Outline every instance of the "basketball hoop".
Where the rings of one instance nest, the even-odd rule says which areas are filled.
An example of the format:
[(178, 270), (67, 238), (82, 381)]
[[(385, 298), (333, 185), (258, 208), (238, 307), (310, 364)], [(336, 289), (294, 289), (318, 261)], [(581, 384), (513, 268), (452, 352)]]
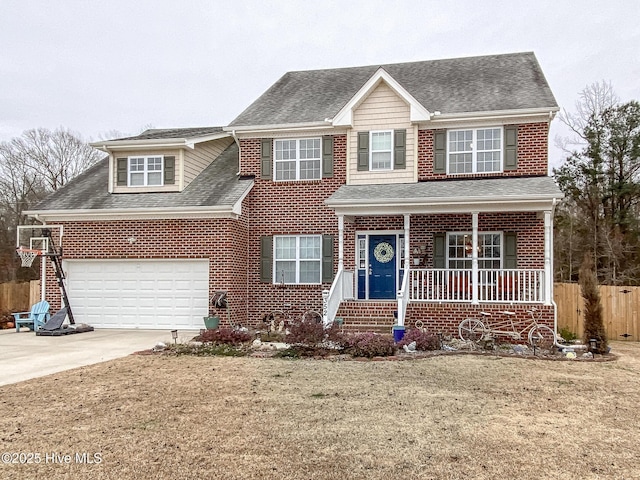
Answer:
[(33, 262), (37, 256), (43, 255), (41, 250), (33, 249), (18, 248), (16, 253), (20, 256), (22, 263), (22, 267), (31, 267)]

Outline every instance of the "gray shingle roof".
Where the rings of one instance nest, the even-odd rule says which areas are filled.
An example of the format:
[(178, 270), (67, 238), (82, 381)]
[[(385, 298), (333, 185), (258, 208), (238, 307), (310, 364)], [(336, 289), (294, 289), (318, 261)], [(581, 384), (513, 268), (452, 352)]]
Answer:
[(149, 129), (136, 136), (126, 137), (114, 139), (111, 141), (132, 140), (166, 139), (185, 138), (195, 138), (223, 132), (223, 127), (194, 127), (192, 128), (157, 129)]
[(293, 123), (321, 122), (328, 118), (333, 118), (381, 66), (412, 95), (424, 107), (431, 112), (439, 111), (443, 114), (537, 108), (556, 108), (557, 104), (535, 56), (532, 52), (519, 53), (370, 66), (310, 71), (288, 72), (235, 119), (230, 123), (229, 127), (288, 124)]
[(541, 176), (537, 177), (515, 177), (433, 181), (407, 184), (357, 185), (343, 185), (331, 196), (325, 201), (329, 205), (344, 205), (361, 203), (387, 205), (391, 203), (403, 204), (416, 201), (420, 202), (445, 203), (453, 201), (462, 202), (469, 200), (479, 201), (493, 199), (499, 197), (505, 201), (516, 199), (563, 198), (562, 194), (552, 177)]
[(233, 143), (181, 192), (137, 193), (110, 194), (107, 187), (108, 175), (108, 158), (104, 159), (59, 190), (48, 197), (35, 207), (34, 211), (52, 210), (105, 209), (171, 208), (213, 206), (233, 206), (247, 191), (254, 182), (250, 179), (241, 179), (236, 175), (239, 170), (237, 144)]

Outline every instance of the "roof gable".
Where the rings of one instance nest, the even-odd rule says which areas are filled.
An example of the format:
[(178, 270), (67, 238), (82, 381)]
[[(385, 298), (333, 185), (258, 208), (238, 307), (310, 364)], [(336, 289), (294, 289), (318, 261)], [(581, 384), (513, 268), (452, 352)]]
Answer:
[(360, 89), (335, 116), (332, 122), (334, 126), (353, 126), (353, 111), (381, 82), (385, 82), (395, 93), (409, 105), (410, 111), (410, 120), (415, 122), (428, 120), (430, 117), (430, 112), (422, 105), (399, 83), (387, 72), (381, 66)]

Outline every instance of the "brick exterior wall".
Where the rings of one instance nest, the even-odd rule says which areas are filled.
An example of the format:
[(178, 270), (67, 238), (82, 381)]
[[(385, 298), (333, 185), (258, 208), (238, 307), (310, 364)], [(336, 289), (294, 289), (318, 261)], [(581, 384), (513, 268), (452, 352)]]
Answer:
[[(216, 291), (227, 291), (232, 321), (244, 323), (247, 309), (246, 267), (247, 263), (247, 220), (245, 215), (238, 219), (117, 220), (117, 221), (64, 222), (63, 259), (97, 259), (101, 260), (116, 259), (210, 259), (209, 274), (209, 292), (211, 296)], [(46, 289), (52, 311), (57, 311), (61, 304), (57, 283), (51, 262), (48, 262)], [(136, 242), (131, 244), (127, 241), (131, 237), (136, 237)], [(226, 315), (221, 315), (223, 322), (227, 320)]]
[(307, 308), (322, 312), (322, 290), (330, 288), (331, 284), (309, 285), (282, 285), (260, 282), (260, 237), (287, 234), (321, 234), (334, 236), (334, 272), (337, 268), (338, 233), (337, 218), (333, 211), (325, 206), (324, 201), (342, 185), (346, 182), (346, 135), (335, 135), (333, 145), (333, 177), (315, 181), (295, 181), (277, 182), (260, 178), (260, 139), (240, 140), (240, 160), (242, 174), (255, 176), (255, 185), (248, 199), (249, 225), (248, 276), (249, 294), (248, 324), (258, 324), (266, 313), (275, 310), (283, 310), (293, 317), (300, 316)]
[[(210, 295), (219, 290), (227, 290), (232, 322), (246, 325), (260, 325), (263, 315), (274, 310), (284, 310), (294, 318), (307, 309), (322, 310), (322, 291), (331, 285), (284, 285), (260, 282), (261, 236), (308, 234), (334, 235), (334, 272), (338, 263), (338, 237), (337, 218), (334, 211), (325, 206), (324, 201), (346, 182), (347, 152), (346, 135), (335, 135), (333, 146), (333, 177), (315, 181), (296, 181), (276, 182), (260, 177), (261, 139), (240, 139), (240, 174), (255, 176), (255, 185), (243, 203), (243, 215), (238, 219), (197, 219), (64, 222), (64, 259), (121, 259), (210, 258)], [(543, 219), (535, 213), (513, 212), (479, 215), (479, 231), (507, 231), (518, 233), (518, 268), (543, 268)], [(453, 333), (462, 319), (477, 314), (478, 310), (493, 311), (504, 309), (504, 305), (435, 304), (411, 303), (408, 310), (407, 325), (419, 319), (435, 331)], [(518, 169), (504, 176), (547, 175), (547, 123), (521, 124), (518, 130)], [(454, 231), (471, 231), (472, 214), (450, 215), (411, 215), (411, 246), (426, 246), (426, 262), (419, 267), (433, 267), (433, 234)], [(392, 302), (345, 302), (337, 315), (345, 317), (345, 329), (390, 330), (397, 304)], [(403, 230), (403, 215), (358, 217), (344, 224), (344, 260), (346, 270), (355, 267), (355, 236), (357, 231)], [(448, 176), (433, 174), (433, 130), (419, 130), (418, 173), (420, 181), (440, 179)], [(54, 312), (61, 306), (53, 270), (49, 268), (47, 274), (47, 294)], [(544, 306), (545, 320), (553, 326), (553, 308)], [(526, 306), (509, 307), (522, 317)], [(126, 240), (135, 236), (136, 241), (132, 246)]]
[(548, 140), (549, 126), (547, 122), (535, 123), (518, 125), (518, 133), (517, 137), (518, 147), (517, 153), (518, 165), (516, 170), (499, 173), (454, 175), (438, 174), (434, 173), (434, 155), (433, 146), (435, 130), (418, 130), (418, 180), (423, 181), (450, 178), (474, 178), (499, 176), (539, 176), (548, 174)]

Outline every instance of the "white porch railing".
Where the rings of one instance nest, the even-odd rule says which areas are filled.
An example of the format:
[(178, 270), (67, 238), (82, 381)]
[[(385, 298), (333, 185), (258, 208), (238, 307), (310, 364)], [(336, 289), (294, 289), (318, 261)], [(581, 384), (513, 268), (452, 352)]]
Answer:
[(346, 271), (339, 267), (330, 290), (323, 290), (323, 322), (326, 326), (334, 321), (342, 300), (354, 298), (354, 271)]
[[(478, 302), (541, 303), (545, 302), (544, 269), (500, 269), (498, 270), (478, 270)], [(472, 286), (473, 276), (471, 270), (440, 269), (415, 269), (410, 271), (410, 301), (439, 301), (472, 302)]]

